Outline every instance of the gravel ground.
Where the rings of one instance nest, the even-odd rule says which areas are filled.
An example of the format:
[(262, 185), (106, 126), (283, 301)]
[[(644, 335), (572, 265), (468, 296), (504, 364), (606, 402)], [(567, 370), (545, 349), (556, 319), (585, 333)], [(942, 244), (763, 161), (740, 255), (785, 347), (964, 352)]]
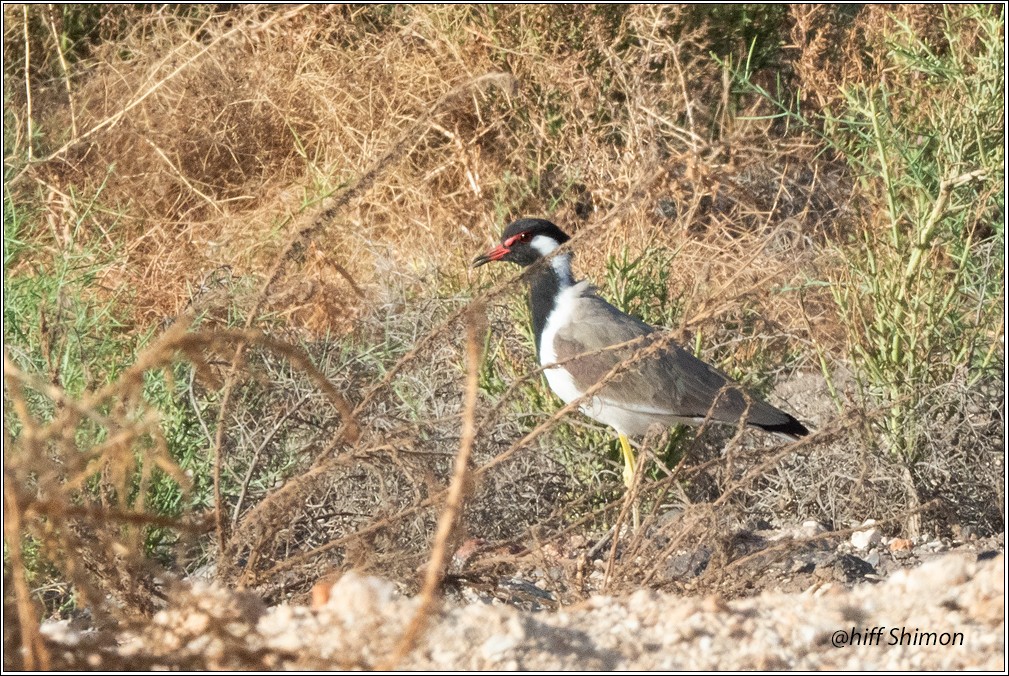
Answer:
[[(986, 669), (1005, 670), (1005, 561), (1002, 553), (977, 554), (947, 553), (912, 569), (895, 571), (881, 583), (862, 582), (849, 589), (830, 580), (793, 593), (766, 591), (755, 597), (729, 601), (716, 596), (687, 598), (642, 589), (623, 598), (595, 596), (585, 602), (553, 612), (528, 612), (506, 605), (474, 603), (437, 612), (416, 647), (396, 668), (417, 670), (702, 669)], [(286, 605), (266, 609), (253, 597), (197, 583), (175, 609), (160, 611), (152, 623), (130, 635), (102, 636), (97, 631), (75, 632), (59, 622), (45, 627), (56, 665), (137, 668), (157, 667), (372, 668), (385, 664), (414, 613), (419, 601), (398, 595), (392, 583), (351, 573), (342, 576), (313, 607)]]

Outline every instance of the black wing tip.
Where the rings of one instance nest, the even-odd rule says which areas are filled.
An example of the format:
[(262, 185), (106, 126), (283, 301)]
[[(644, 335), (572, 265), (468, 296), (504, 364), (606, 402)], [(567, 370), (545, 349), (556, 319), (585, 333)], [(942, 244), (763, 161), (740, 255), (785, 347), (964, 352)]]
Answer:
[(774, 425), (758, 425), (761, 429), (767, 432), (787, 436), (793, 440), (797, 440), (808, 435), (810, 431), (803, 424), (793, 417), (789, 416), (786, 422)]

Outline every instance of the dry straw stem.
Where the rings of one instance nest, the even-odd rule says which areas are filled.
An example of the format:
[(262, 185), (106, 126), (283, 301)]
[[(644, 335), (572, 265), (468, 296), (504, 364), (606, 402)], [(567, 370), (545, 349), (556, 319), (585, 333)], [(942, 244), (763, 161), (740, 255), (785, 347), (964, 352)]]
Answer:
[[(802, 452), (807, 448), (841, 438), (864, 422), (854, 413), (846, 417), (838, 417), (816, 431), (796, 442), (787, 443), (770, 450), (758, 449), (745, 454), (750, 457), (761, 459), (745, 473), (725, 488), (717, 499), (712, 502), (694, 506), (703, 512), (682, 526), (671, 524), (655, 535), (654, 539), (670, 529), (677, 528), (677, 533), (658, 555), (648, 559), (655, 564), (641, 577), (640, 584), (648, 584), (659, 571), (663, 562), (678, 549), (691, 534), (727, 502), (762, 476), (772, 467), (789, 454)], [(688, 476), (695, 475), (711, 467), (725, 462), (725, 458), (716, 458), (692, 467), (684, 474)], [(624, 556), (628, 560), (633, 560), (635, 556), (633, 548)], [(870, 415), (882, 416), (886, 410), (881, 408)], [(802, 541), (790, 541), (785, 547)], [(909, 510), (909, 516), (920, 510)], [(835, 535), (835, 531), (827, 535)]]
[(29, 511), (52, 516), (63, 517), (63, 516), (80, 518), (97, 524), (111, 522), (133, 525), (165, 527), (180, 531), (194, 533), (208, 533), (212, 527), (209, 515), (197, 515), (193, 517), (168, 517), (153, 513), (123, 510), (108, 506), (98, 507), (78, 505), (62, 500), (33, 500), (25, 505), (24, 513)]
[(215, 504), (214, 515), (219, 551), (223, 553), (225, 547), (222, 502), (220, 488), (221, 454), (220, 450), (223, 442), (224, 419), (227, 405), (237, 374), (239, 361), (246, 346), (252, 344), (258, 344), (288, 357), (294, 365), (304, 371), (331, 400), (344, 421), (343, 432), (338, 438), (354, 444), (359, 434), (359, 426), (346, 399), (314, 365), (309, 357), (303, 351), (282, 341), (273, 339), (258, 331), (247, 328), (243, 330), (233, 330), (214, 332), (207, 338), (209, 343), (217, 342), (214, 337), (221, 339), (228, 339), (236, 345), (218, 419), (213, 456), (214, 460), (214, 488)]
[[(694, 505), (682, 521), (671, 521), (657, 531), (650, 527), (657, 517), (655, 513), (648, 514), (639, 530), (627, 543), (621, 559), (628, 563), (621, 568), (617, 567), (615, 553), (610, 552), (604, 589), (610, 589), (617, 583), (637, 588), (652, 581), (666, 560), (693, 535), (699, 536), (701, 542), (715, 537), (712, 524), (719, 509), (725, 507), (729, 500), (762, 476), (768, 469), (788, 455), (836, 439), (849, 432), (858, 423), (852, 419), (838, 418), (799, 442), (785, 444), (771, 449), (761, 448), (733, 451), (738, 461), (758, 461), (757, 466), (727, 487), (721, 498), (713, 502)], [(655, 495), (653, 502), (659, 505), (676, 481), (688, 480), (725, 463), (725, 457), (716, 458), (687, 467), (688, 457), (684, 456), (660, 481), (639, 485)], [(618, 506), (626, 518), (629, 503), (626, 494), (624, 500), (594, 509), (566, 528), (550, 534), (546, 541), (559, 541), (566, 533)], [(515, 563), (531, 552), (528, 548), (506, 557), (490, 557), (469, 570), (471, 574), (490, 569), (501, 563)], [(618, 530), (620, 517), (618, 523), (589, 553), (588, 558), (593, 558), (606, 543), (615, 544), (610, 538)], [(660, 552), (653, 551), (654, 543), (665, 541)], [(642, 463), (651, 456), (645, 447), (642, 451)], [(803, 541), (790, 541), (779, 548), (783, 549), (792, 544), (801, 545)], [(639, 561), (650, 565), (646, 570), (641, 570)], [(778, 551), (776, 547), (764, 551)], [(733, 441), (738, 444), (738, 433)]]
[(450, 540), (458, 524), (467, 487), (467, 472), (476, 434), (475, 413), (479, 388), (478, 378), (481, 359), (482, 336), (487, 328), (484, 306), (474, 303), (466, 321), (467, 368), (460, 448), (455, 460), (453, 474), (444, 507), (439, 518), (430, 559), (426, 567), (424, 582), (420, 594), (420, 603), (398, 646), (388, 661), (380, 670), (392, 670), (415, 646), (435, 609), (438, 591), (444, 576), (444, 568)]
[[(747, 450), (739, 449), (741, 426), (737, 428), (737, 433), (729, 443), (728, 451), (738, 460), (759, 460), (758, 465), (739, 479), (726, 487), (721, 497), (714, 502), (696, 505), (694, 511), (701, 510), (692, 521), (672, 522), (645, 537), (657, 515), (653, 512), (646, 517), (641, 529), (628, 541), (622, 558), (626, 561), (644, 560), (657, 563), (633, 585), (646, 584), (658, 572), (663, 562), (699, 527), (709, 523), (717, 509), (764, 474), (768, 469), (788, 455), (839, 437), (857, 424), (854, 420), (838, 418), (799, 442), (791, 442), (772, 449), (758, 448)], [(670, 471), (657, 464), (667, 474), (662, 480), (647, 484), (648, 492), (655, 495), (653, 502), (660, 505), (676, 481), (689, 479), (727, 462), (726, 457), (719, 457), (688, 467), (686, 455)], [(588, 554), (592, 559), (607, 542), (612, 544), (603, 589), (609, 589), (615, 578), (616, 564), (615, 539), (611, 542), (610, 537), (619, 530), (620, 522), (625, 519), (630, 499), (637, 499), (637, 495), (627, 498), (635, 491), (628, 491), (620, 504), (622, 517), (618, 517), (616, 526)], [(646, 546), (671, 534), (675, 530), (675, 536), (658, 556)], [(585, 522), (615, 508), (615, 504), (609, 504), (591, 512), (579, 521)], [(622, 580), (629, 580), (630, 573), (638, 567), (635, 563), (623, 570)], [(644, 446), (641, 450), (641, 463), (654, 459)], [(552, 535), (551, 540), (558, 540), (570, 527)], [(521, 552), (507, 559), (513, 562), (525, 554)], [(695, 437), (699, 437), (703, 431), (703, 425), (695, 430)], [(486, 566), (493, 566), (499, 559), (485, 561)], [(711, 532), (701, 532), (701, 539), (711, 537)], [(636, 360), (641, 355), (635, 355), (628, 362)], [(639, 488), (646, 488), (637, 478)]]
[(25, 51), (25, 87), (27, 118), (27, 137), (26, 150), (28, 162), (31, 162), (33, 158), (33, 150), (32, 146), (33, 134), (32, 101), (30, 79), (31, 68), (30, 67), (30, 47), (28, 17), (28, 5), (22, 6), (23, 14), (24, 45)]
[(306, 373), (315, 384), (325, 393), (341, 416), (344, 423), (343, 438), (351, 444), (355, 441), (359, 433), (359, 426), (347, 401), (323, 373), (316, 368), (307, 354), (302, 350), (285, 342), (270, 337), (259, 331), (247, 328), (243, 330), (221, 330), (208, 332), (204, 334), (189, 334), (185, 342), (186, 346), (198, 346), (203, 349), (222, 342), (236, 345), (228, 383), (225, 387), (225, 397), (222, 402), (214, 453), (215, 468), (214, 475), (215, 508), (214, 517), (220, 551), (224, 551), (222, 515), (222, 503), (220, 495), (220, 450), (223, 439), (223, 415), (228, 394), (234, 381), (242, 351), (249, 345), (258, 345), (288, 358), (292, 365)]
[[(70, 110), (71, 124), (71, 131), (72, 137), (76, 137), (78, 133), (76, 117), (76, 110), (70, 78), (70, 69), (63, 50), (62, 41), (57, 30), (54, 16), (55, 10), (55, 5), (48, 5), (47, 11), (48, 24), (50, 28), (63, 75)], [(28, 46), (26, 43), (26, 55)]]
[(639, 453), (631, 486), (625, 491), (617, 517), (611, 530), (612, 536), (611, 547), (603, 582), (602, 589), (607, 589), (615, 567), (620, 533), (629, 513), (633, 514), (634, 538), (640, 538), (643, 533), (641, 525), (638, 521), (638, 507), (637, 503), (646, 468), (651, 458), (651, 454)]
[(237, 499), (232, 514), (231, 527), (233, 531), (237, 526), (248, 491), (251, 482), (257, 468), (261, 455), (284, 425), (309, 399), (309, 394), (303, 394), (276, 422), (264, 438), (256, 447), (241, 485)]
[[(731, 475), (733, 458), (741, 443), (752, 400), (748, 392), (734, 385), (726, 384), (720, 389), (701, 423), (695, 428), (694, 439), (699, 438), (711, 423), (715, 408), (723, 396), (734, 390), (739, 391), (744, 398), (746, 405), (736, 425), (736, 433), (726, 444), (724, 452), (726, 473)], [(624, 504), (617, 521), (614, 532), (619, 534), (619, 529), (629, 505), (637, 498), (644, 473), (642, 466), (655, 457), (643, 447), (632, 486), (625, 496)], [(652, 486), (653, 492), (660, 493), (655, 500), (655, 504), (661, 504), (673, 482), (679, 477), (688, 457), (685, 453), (672, 471), (668, 472), (666, 478)], [(619, 537), (614, 536), (602, 588), (605, 592), (609, 588), (615, 569)], [(654, 514), (650, 514), (642, 528), (635, 528), (634, 537), (629, 544), (628, 549), (633, 552), (642, 543), (647, 527), (654, 518)], [(791, 445), (786, 445), (783, 449), (792, 450)]]
[[(26, 570), (22, 556), (21, 541), (22, 536), (21, 519), (23, 509), (14, 476), (6, 467), (6, 452), (5, 455), (4, 480), (4, 521), (5, 549), (9, 554), (14, 587), (23, 654), (23, 668), (28, 671), (50, 669), (51, 660), (39, 630), (39, 623), (26, 576)], [(4, 448), (9, 448), (12, 443), (5, 427), (4, 434)]]
[[(5, 527), (13, 524), (6, 519), (16, 519), (16, 531), (19, 537), (27, 533), (35, 537), (52, 561), (60, 566), (90, 607), (99, 609), (105, 597), (92, 584), (79, 562), (82, 553), (95, 547), (94, 541), (82, 542), (65, 526), (67, 514), (59, 509), (47, 510), (47, 503), (35, 499), (20, 490), (21, 486), (31, 484), (34, 477), (40, 477), (38, 484), (42, 486), (42, 476), (59, 474), (63, 467), (72, 467), (74, 458), (72, 452), (64, 448), (63, 462), (53, 462), (42, 444), (47, 438), (59, 438), (51, 433), (52, 429), (71, 429), (73, 425), (65, 425), (59, 419), (41, 428), (28, 413), (21, 382), (16, 373), (8, 371), (4, 376), (9, 398), (22, 423), (21, 433), (16, 440), (10, 436), (9, 426), (4, 427)], [(13, 540), (13, 532), (8, 535), (10, 546), (18, 550), (11, 555), (21, 561), (21, 539)], [(24, 573), (24, 569), (14, 564), (12, 559), (14, 576)], [(53, 492), (42, 487), (34, 491), (36, 496)], [(56, 489), (65, 492), (70, 489), (63, 483)], [(31, 634), (22, 634), (23, 640), (30, 640)], [(25, 652), (32, 652), (29, 645)], [(56, 470), (51, 469), (54, 464), (58, 466)]]

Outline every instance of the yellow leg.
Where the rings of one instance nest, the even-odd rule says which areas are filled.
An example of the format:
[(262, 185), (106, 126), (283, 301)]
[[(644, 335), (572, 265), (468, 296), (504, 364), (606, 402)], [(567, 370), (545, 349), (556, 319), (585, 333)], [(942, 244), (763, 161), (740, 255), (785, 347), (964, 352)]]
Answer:
[[(637, 465), (633, 450), (626, 435), (619, 433), (619, 439), (624, 460), (623, 479), (626, 489), (630, 490), (633, 484), (635, 474)], [(637, 531), (640, 525), (640, 521), (637, 501), (636, 499), (632, 505), (633, 522), (634, 530)]]

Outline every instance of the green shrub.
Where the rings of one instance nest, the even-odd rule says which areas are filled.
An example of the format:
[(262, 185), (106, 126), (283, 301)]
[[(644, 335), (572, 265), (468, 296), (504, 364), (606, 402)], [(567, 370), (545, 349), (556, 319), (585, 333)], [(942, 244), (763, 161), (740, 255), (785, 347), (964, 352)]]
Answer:
[(939, 52), (903, 23), (887, 40), (889, 67), (884, 81), (857, 84), (846, 91), (847, 111), (837, 119), (828, 120), (828, 137), (843, 153), (873, 201), (863, 215), (864, 227), (845, 256), (845, 268), (833, 289), (835, 298), (846, 319), (847, 340), (864, 392), (874, 400), (887, 403), (890, 412), (879, 421), (891, 452), (911, 460), (921, 457), (916, 416), (938, 386), (953, 381), (958, 372), (965, 372), (968, 386), (989, 375), (999, 343), (995, 340), (1001, 316), (1004, 257), (1004, 117), (1003, 113), (1004, 61), (1000, 14), (990, 9), (970, 6), (960, 17), (947, 10), (941, 29), (947, 49)]
[[(136, 332), (118, 316), (128, 299), (104, 297), (100, 290), (104, 276), (113, 272), (122, 252), (80, 242), (79, 230), (92, 213), (98, 197), (75, 205), (76, 220), (66, 225), (64, 241), (38, 246), (45, 236), (34, 230), (40, 226), (34, 213), (15, 205), (10, 192), (4, 200), (4, 341), (6, 354), (19, 369), (59, 389), (70, 399), (79, 399), (114, 381), (135, 359), (138, 352), (151, 340), (154, 330)], [(200, 451), (205, 442), (183, 397), (188, 369), (179, 364), (171, 375), (159, 370), (145, 373), (143, 391), (144, 405), (158, 410), (173, 460), (198, 477), (195, 488), (209, 496), (207, 460)], [(127, 483), (129, 495), (117, 496), (123, 506), (144, 504), (153, 513), (176, 516), (183, 512), (183, 492), (177, 482), (155, 468), (142, 501), (138, 493), (141, 472), (135, 471)], [(73, 431), (73, 445), (83, 454), (106, 441), (113, 431), (86, 417), (80, 417)], [(43, 425), (57, 419), (63, 406), (47, 394), (28, 387), (23, 392), (30, 416)], [(159, 552), (170, 533), (165, 528), (148, 528), (144, 539), (148, 553)], [(98, 465), (82, 486), (95, 497), (100, 491), (98, 477), (109, 469)], [(41, 579), (51, 574), (51, 567), (39, 558), (33, 558), (31, 573)], [(23, 421), (13, 416), (4, 422), (15, 439), (20, 434)], [(42, 554), (36, 543), (28, 542), (26, 553)], [(141, 468), (143, 452), (139, 444), (135, 470)]]
[(883, 44), (870, 53), (876, 60), (878, 78), (864, 76), (842, 85), (844, 103), (841, 111), (808, 118), (779, 92), (773, 96), (751, 82), (747, 71), (739, 78), (745, 89), (766, 97), (780, 106), (780, 115), (816, 131), (848, 164), (858, 184), (856, 228), (835, 250), (840, 263), (828, 276), (861, 392), (870, 406), (882, 404), (887, 412), (872, 423), (893, 455), (912, 462), (923, 457), (918, 418), (926, 411), (942, 410), (940, 387), (960, 379), (968, 388), (985, 379), (996, 378), (1004, 282), (1004, 81), (1003, 16), (998, 9), (977, 6), (944, 9), (927, 37), (899, 19), (883, 32)]

